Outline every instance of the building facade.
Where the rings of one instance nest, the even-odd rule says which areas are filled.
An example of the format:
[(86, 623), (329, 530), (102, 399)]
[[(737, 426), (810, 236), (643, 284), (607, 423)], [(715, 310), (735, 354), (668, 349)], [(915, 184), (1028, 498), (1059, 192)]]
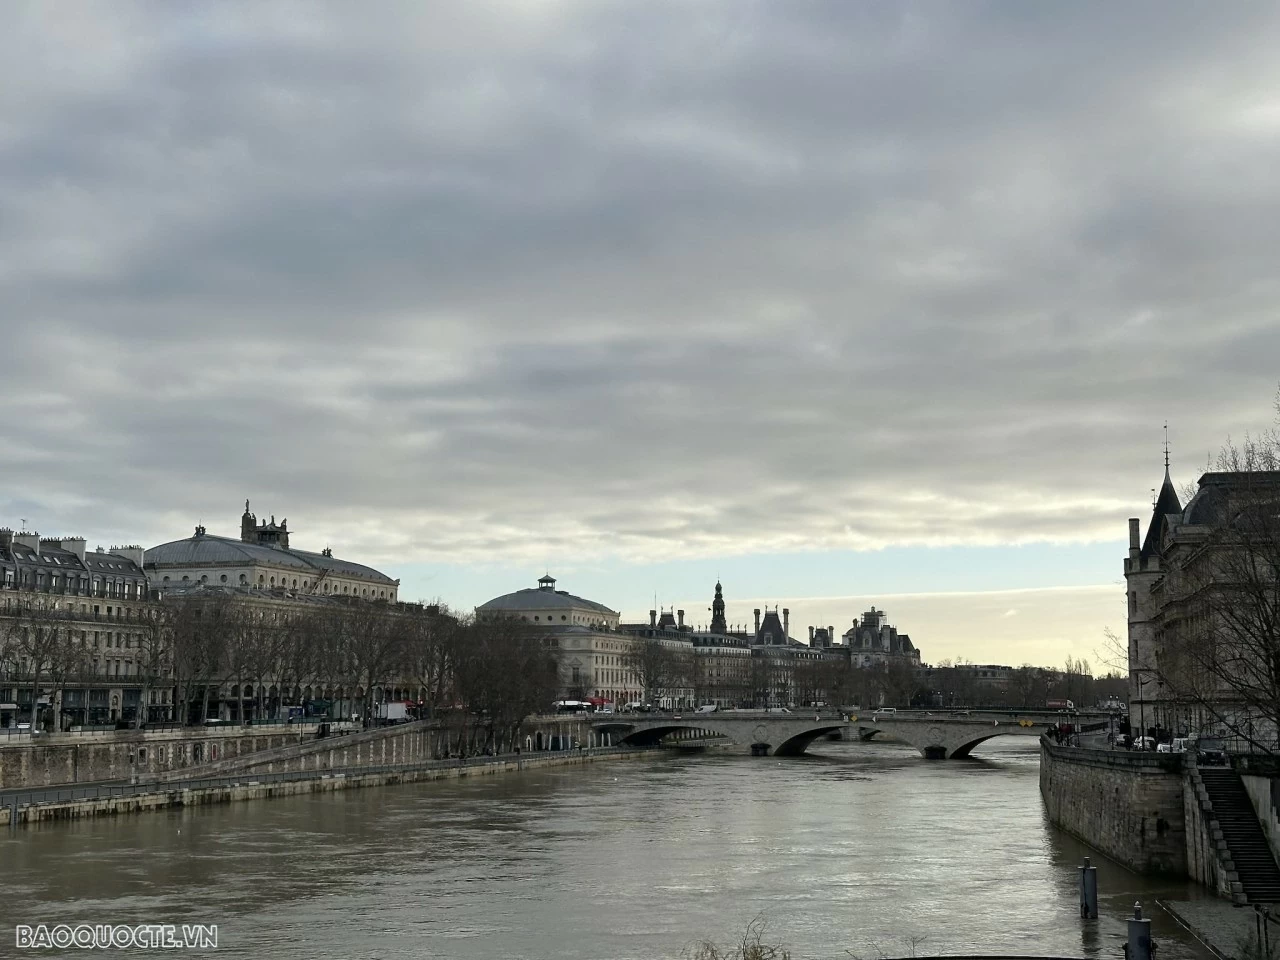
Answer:
[(166, 543), (147, 550), (142, 562), (153, 587), (163, 592), (193, 583), (288, 593), (299, 596), (348, 597), (393, 603), (398, 600), (399, 581), (368, 566), (336, 558), (328, 547), (316, 553), (291, 547), (287, 519), (277, 524), (274, 517), (259, 522), (246, 501), (238, 539), (208, 534), (204, 526), (197, 526), (192, 537)]
[(539, 579), (535, 588), (526, 588), (493, 599), (475, 608), (477, 618), (509, 618), (520, 622), (542, 637), (556, 650), (560, 673), (561, 698), (576, 700), (594, 699), (619, 704), (638, 700), (642, 694), (638, 680), (626, 663), (635, 638), (620, 629), (620, 614), (605, 605), (556, 589), (556, 580), (548, 573)]
[(87, 551), (84, 538), (42, 538), (36, 533), (0, 528), (0, 728), (33, 722), (33, 702), (44, 716), (34, 718), (38, 727), (103, 724), (161, 717), (168, 713), (170, 693), (159, 681), (169, 667), (154, 641), (154, 603), (142, 566), (143, 550), (139, 545)]
[(1166, 460), (1165, 476), (1145, 536), (1139, 542), (1139, 519), (1129, 519), (1129, 553), (1124, 562), (1128, 610), (1129, 716), (1132, 728), (1163, 734), (1222, 734), (1233, 738), (1237, 749), (1278, 750), (1275, 706), (1280, 690), (1273, 666), (1280, 654), (1280, 470), (1209, 471), (1199, 478), (1196, 492), (1183, 507), (1172, 485)]

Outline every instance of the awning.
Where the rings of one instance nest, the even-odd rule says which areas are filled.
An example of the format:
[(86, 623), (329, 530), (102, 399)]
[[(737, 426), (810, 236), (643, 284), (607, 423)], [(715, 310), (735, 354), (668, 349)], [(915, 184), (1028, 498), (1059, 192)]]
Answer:
[(586, 702), (598, 707), (607, 704), (614, 702), (606, 698), (598, 697), (590, 697)]
[(15, 703), (0, 703), (0, 710), (17, 710), (19, 706)]

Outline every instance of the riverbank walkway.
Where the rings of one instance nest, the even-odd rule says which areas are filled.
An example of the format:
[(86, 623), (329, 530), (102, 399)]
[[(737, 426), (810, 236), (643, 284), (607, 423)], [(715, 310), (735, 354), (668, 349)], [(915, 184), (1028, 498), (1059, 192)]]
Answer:
[(1218, 897), (1186, 901), (1157, 901), (1160, 906), (1222, 960), (1236, 960), (1243, 957), (1271, 957), (1280, 954), (1280, 913), (1247, 906), (1239, 906)]

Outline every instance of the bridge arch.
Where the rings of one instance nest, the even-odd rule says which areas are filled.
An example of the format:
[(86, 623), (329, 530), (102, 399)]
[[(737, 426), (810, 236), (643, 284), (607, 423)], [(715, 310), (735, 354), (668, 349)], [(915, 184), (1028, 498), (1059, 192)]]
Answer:
[(792, 716), (744, 716), (731, 714), (700, 714), (688, 718), (650, 717), (625, 720), (616, 718), (591, 724), (595, 730), (612, 732), (620, 744), (655, 746), (669, 735), (683, 731), (704, 731), (750, 749), (753, 755), (797, 756), (802, 754), (814, 740), (846, 728), (849, 724), (842, 718), (808, 721)]
[(880, 734), (884, 734), (916, 748), (927, 759), (967, 758), (976, 746), (995, 737), (1009, 735), (1025, 735), (1038, 736), (1043, 724), (1026, 724), (1019, 722), (953, 720), (925, 716), (921, 718), (888, 718), (859, 722), (857, 728), (859, 740), (870, 741)]

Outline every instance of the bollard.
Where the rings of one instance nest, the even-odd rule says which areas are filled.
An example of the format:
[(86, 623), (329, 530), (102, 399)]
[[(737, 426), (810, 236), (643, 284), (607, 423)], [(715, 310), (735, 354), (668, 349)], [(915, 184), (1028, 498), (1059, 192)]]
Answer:
[(1140, 902), (1135, 902), (1134, 917), (1128, 920), (1128, 939), (1124, 949), (1125, 957), (1129, 960), (1154, 960), (1154, 946), (1150, 937), (1150, 919), (1142, 919), (1142, 911)]
[(1097, 868), (1091, 865), (1090, 858), (1086, 857), (1083, 865), (1080, 869), (1080, 918), (1094, 920), (1098, 919), (1098, 904)]

